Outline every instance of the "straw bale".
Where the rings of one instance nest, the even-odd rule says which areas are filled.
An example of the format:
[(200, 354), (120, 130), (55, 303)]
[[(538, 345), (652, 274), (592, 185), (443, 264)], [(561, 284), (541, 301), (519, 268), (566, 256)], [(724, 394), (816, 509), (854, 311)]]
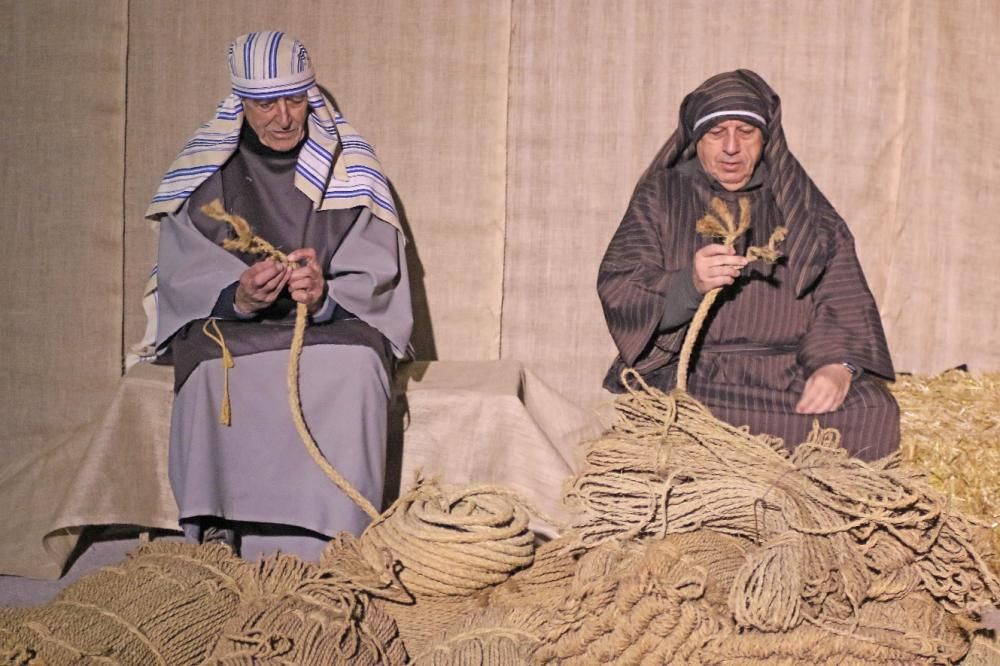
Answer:
[(949, 495), (961, 510), (986, 521), (990, 530), (993, 551), (986, 558), (994, 571), (1000, 573), (1000, 499), (1000, 373), (972, 373), (955, 369), (933, 376), (899, 375), (891, 389), (899, 404), (901, 413), (901, 451), (904, 461), (913, 468), (926, 472), (930, 483)]

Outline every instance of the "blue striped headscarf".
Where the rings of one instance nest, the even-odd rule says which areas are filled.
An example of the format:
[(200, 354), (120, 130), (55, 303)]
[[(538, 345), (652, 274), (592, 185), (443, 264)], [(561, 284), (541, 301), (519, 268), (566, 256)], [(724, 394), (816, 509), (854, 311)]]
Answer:
[(175, 212), (196, 189), (226, 162), (237, 149), (243, 118), (243, 98), (262, 99), (303, 94), (307, 95), (310, 111), (307, 120), (307, 138), (300, 151), (296, 169), (295, 186), (313, 201), (317, 210), (346, 209), (361, 206), (368, 208), (374, 215), (399, 229), (400, 225), (389, 187), (373, 148), (333, 107), (317, 86), (311, 61), (305, 47), (297, 40), (280, 32), (264, 31), (241, 36), (230, 44), (227, 54), (233, 92), (218, 105), (215, 116), (200, 127), (188, 141), (163, 178), (145, 216), (152, 219)]

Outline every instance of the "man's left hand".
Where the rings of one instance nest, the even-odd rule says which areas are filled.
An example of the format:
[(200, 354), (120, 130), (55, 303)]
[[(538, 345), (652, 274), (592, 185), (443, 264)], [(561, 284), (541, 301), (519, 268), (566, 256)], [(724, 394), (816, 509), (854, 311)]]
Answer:
[(315, 250), (311, 248), (302, 248), (288, 254), (288, 260), (291, 265), (295, 266), (288, 281), (288, 289), (292, 299), (307, 306), (310, 314), (314, 314), (322, 307), (326, 288), (326, 282), (320, 270)]
[(816, 370), (807, 380), (801, 397), (795, 408), (796, 412), (802, 414), (820, 414), (834, 411), (842, 405), (850, 387), (852, 376), (848, 369), (841, 364), (834, 363), (823, 366)]

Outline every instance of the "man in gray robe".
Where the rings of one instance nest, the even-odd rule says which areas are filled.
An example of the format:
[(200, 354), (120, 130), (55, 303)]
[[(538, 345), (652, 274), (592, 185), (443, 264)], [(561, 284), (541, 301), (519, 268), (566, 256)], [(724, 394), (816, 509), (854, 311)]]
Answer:
[[(628, 209), (604, 256), (599, 272), (598, 289), (608, 326), (620, 353), (604, 380), (607, 389), (621, 392), (620, 371), (631, 366), (659, 389), (675, 386), (680, 349), (690, 321), (704, 294), (719, 286), (723, 289), (704, 325), (688, 382), (688, 391), (723, 421), (781, 437), (789, 449), (804, 441), (814, 421), (841, 431), (843, 444), (852, 454), (872, 460), (899, 449), (899, 410), (883, 381), (894, 379), (894, 371), (876, 306), (855, 254), (853, 238), (844, 221), (816, 187), (789, 150), (782, 130), (779, 98), (759, 76), (745, 69), (713, 76), (685, 98), (680, 108), (680, 125), (638, 183)], [(732, 249), (696, 233), (696, 222), (712, 208), (712, 199), (719, 199), (737, 219), (740, 199), (750, 204), (750, 229)], [(774, 267), (750, 263), (742, 256), (748, 245), (764, 245), (779, 225), (788, 230), (783, 259)]]
[[(315, 464), (295, 428), (289, 405), (286, 377), (296, 304), (306, 304), (310, 319), (300, 363), (300, 399), (305, 422), (328, 462), (376, 507), (382, 502), (387, 416), (393, 361), (406, 353), (412, 320), (403, 238), (387, 182), (370, 145), (339, 115), (317, 86), (309, 55), (299, 42), (279, 32), (259, 32), (241, 36), (230, 45), (228, 56), (233, 93), (219, 104), (216, 116), (198, 130), (165, 175), (146, 216), (160, 220), (157, 346), (171, 351), (175, 367), (175, 398), (171, 420), (169, 474), (185, 531), (193, 540), (222, 539), (249, 556), (278, 549), (316, 560), (327, 538), (344, 529), (358, 534), (370, 520)], [(202, 206), (215, 200), (248, 221), (254, 233), (288, 255), (288, 264), (221, 248), (233, 230), (202, 212)], [(220, 423), (220, 410), (229, 405), (229, 425)], [(223, 367), (231, 353), (233, 368)]]

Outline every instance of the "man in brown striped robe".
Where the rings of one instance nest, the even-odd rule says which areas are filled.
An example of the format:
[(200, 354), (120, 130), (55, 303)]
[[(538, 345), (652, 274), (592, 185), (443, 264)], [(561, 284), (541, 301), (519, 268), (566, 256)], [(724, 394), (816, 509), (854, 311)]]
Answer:
[[(751, 71), (739, 70), (710, 78), (684, 99), (680, 109), (680, 124), (641, 179), (600, 266), (598, 288), (608, 326), (619, 352), (603, 384), (611, 391), (622, 392), (620, 373), (632, 366), (650, 383), (665, 390), (675, 387), (680, 350), (689, 323), (703, 295), (715, 287), (724, 287), (705, 323), (691, 366), (687, 389), (723, 421), (782, 437), (789, 449), (804, 441), (814, 421), (841, 431), (843, 445), (854, 455), (871, 460), (890, 454), (899, 447), (899, 409), (883, 381), (894, 379), (894, 371), (876, 305), (857, 259), (851, 232), (787, 147), (781, 124), (780, 100), (763, 79)], [(751, 226), (732, 249), (698, 235), (695, 226), (717, 196), (738, 219), (740, 198), (750, 202)], [(778, 226), (785, 226), (789, 234), (781, 249), (785, 256), (773, 267), (743, 258), (747, 245), (764, 245)]]

